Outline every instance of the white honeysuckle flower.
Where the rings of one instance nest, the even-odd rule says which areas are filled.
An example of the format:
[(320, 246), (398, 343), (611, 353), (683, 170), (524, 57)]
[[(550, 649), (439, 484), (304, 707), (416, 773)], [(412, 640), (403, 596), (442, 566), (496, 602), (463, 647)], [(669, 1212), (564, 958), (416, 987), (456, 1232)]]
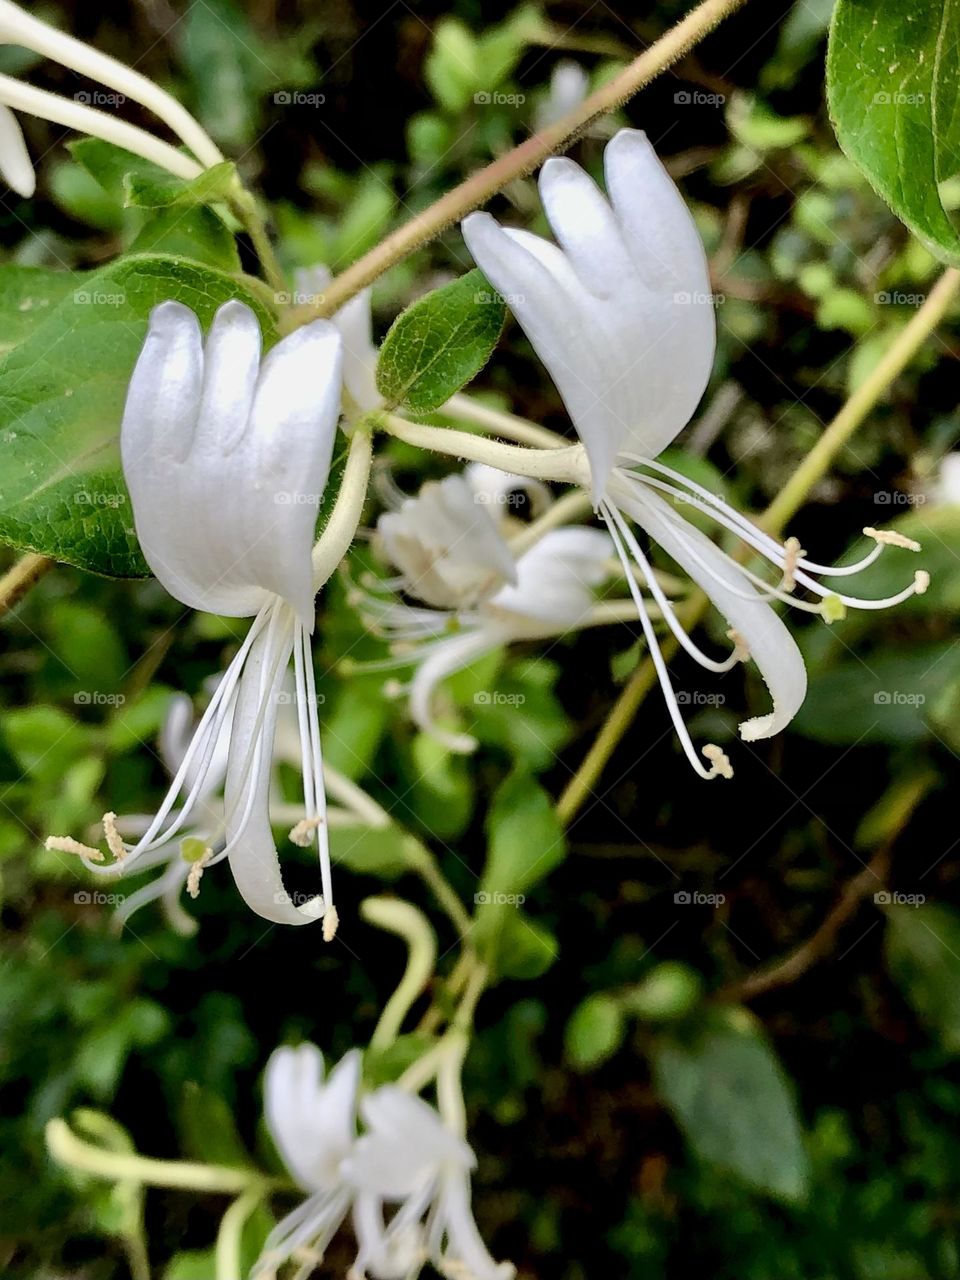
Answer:
[(36, 176), (19, 122), (10, 108), (0, 103), (0, 177), (14, 191), (23, 198), (32, 198), (36, 188)]
[(553, 501), (552, 494), (542, 482), (526, 477), (507, 472), (487, 464), (475, 462), (466, 466), (463, 475), (479, 502), (487, 505), (496, 524), (501, 528), (523, 500), (528, 504), (530, 515), (535, 518), (543, 514)]
[(589, 76), (580, 64), (570, 59), (562, 59), (557, 62), (552, 71), (546, 96), (539, 105), (535, 113), (535, 130), (541, 130), (558, 122), (580, 105), (588, 95), (590, 85)]
[(324, 1057), (314, 1045), (306, 1043), (296, 1048), (281, 1047), (272, 1054), (266, 1069), (264, 1087), (265, 1119), (283, 1163), (309, 1197), (275, 1227), (268, 1237), (251, 1276), (273, 1275), (289, 1258), (306, 1259), (306, 1275), (321, 1261), (327, 1246), (349, 1212), (356, 1192), (343, 1173), (343, 1164), (355, 1147), (357, 1098), (360, 1083), (361, 1057), (359, 1050), (350, 1051), (324, 1079)]
[(595, 589), (608, 577), (614, 549), (608, 534), (600, 529), (568, 527), (551, 530), (515, 561), (515, 579), (469, 609), (449, 610), (424, 609), (365, 593), (355, 597), (370, 627), (391, 640), (395, 656), (378, 666), (382, 669), (415, 664), (415, 670), (409, 686), (409, 711), (417, 726), (457, 753), (472, 752), (478, 743), (470, 734), (451, 733), (437, 724), (433, 709), (434, 694), (443, 680), (492, 651), (516, 641), (557, 637), (585, 625), (594, 602)]
[[(690, 763), (703, 778), (732, 775), (724, 753), (711, 744), (703, 749), (709, 765), (703, 764), (684, 725), (658, 640), (639, 589), (643, 582), (680, 645), (704, 667), (720, 673), (747, 655), (754, 659), (773, 699), (773, 712), (740, 725), (745, 741), (771, 736), (790, 722), (806, 695), (806, 672), (798, 647), (769, 602), (778, 599), (830, 617), (845, 607), (885, 608), (927, 588), (927, 574), (918, 570), (911, 586), (887, 600), (863, 601), (829, 590), (816, 578), (850, 576), (874, 561), (887, 542), (919, 551), (919, 546), (890, 532), (864, 531), (877, 545), (857, 564), (835, 567), (810, 562), (794, 538), (781, 545), (716, 496), (655, 459), (692, 417), (708, 381), (715, 351), (715, 320), (707, 259), (692, 215), (643, 132), (625, 129), (615, 135), (604, 151), (607, 197), (581, 168), (567, 158), (552, 158), (541, 168), (540, 193), (557, 245), (523, 230), (503, 228), (487, 213), (472, 213), (463, 223), (463, 236), (477, 264), (507, 302), (554, 380), (587, 453), (594, 504), (606, 522), (629, 584), (675, 728)], [(719, 660), (706, 655), (683, 630), (623, 512), (668, 553), (706, 593), (731, 624), (732, 654)], [(773, 585), (739, 564), (683, 518), (677, 507), (689, 506), (706, 514), (781, 571), (781, 584)], [(822, 604), (793, 599), (798, 585), (824, 600)]]
[[(353, 1275), (398, 1280), (409, 1274), (417, 1274), (427, 1259), (449, 1280), (511, 1280), (516, 1271), (509, 1262), (495, 1263), (480, 1236), (471, 1208), (470, 1175), (477, 1162), (470, 1146), (448, 1128), (434, 1108), (395, 1085), (383, 1086), (361, 1100), (360, 1113), (366, 1129), (341, 1166), (354, 1192), (354, 1223), (359, 1249)], [(387, 1220), (385, 1206), (396, 1206)]]
[(481, 501), (465, 475), (452, 474), (437, 482), (426, 482), (415, 497), (404, 498), (398, 510), (380, 515), (377, 525), (377, 541), (388, 559), (400, 570), (401, 579), (390, 586), (402, 585), (405, 591), (434, 607), (448, 609), (467, 608), (494, 594), (501, 586), (516, 581), (516, 565), (509, 546), (499, 532), (488, 503)]
[[(113, 90), (117, 104), (128, 98), (148, 108), (171, 128), (196, 157), (197, 164), (143, 130), (135, 129), (85, 105), (82, 97), (72, 100), (26, 86), (7, 76), (0, 76), (0, 102), (63, 125), (112, 141), (186, 178), (196, 176), (203, 168), (218, 164), (225, 158), (200, 125), (176, 99), (145, 76), (108, 55), (33, 16), (11, 0), (0, 0), (0, 44), (16, 44), (50, 59)], [(0, 174), (19, 195), (33, 195), (35, 180), (18, 123), (5, 119), (0, 124)]]
[(960, 452), (949, 452), (942, 458), (932, 489), (932, 499), (938, 505), (960, 505)]
[[(381, 407), (384, 401), (376, 386), (376, 369), (379, 352), (372, 335), (371, 292), (367, 287), (359, 292), (334, 314), (332, 320), (340, 332), (343, 343), (343, 381), (345, 393), (349, 397), (351, 414), (361, 415)], [(326, 265), (318, 264), (312, 267), (299, 270), (296, 274), (296, 300), (302, 302), (319, 300), (330, 283), (332, 274)]]
[[(339, 333), (329, 321), (317, 320), (283, 339), (262, 361), (260, 325), (251, 308), (232, 300), (218, 310), (205, 343), (195, 313), (176, 301), (154, 308), (146, 340), (131, 380), (121, 430), (121, 455), (137, 533), (145, 560), (166, 590), (191, 608), (253, 620), (247, 636), (221, 678), (156, 817), (132, 849), (123, 844), (113, 813), (104, 816), (104, 831), (113, 856), (129, 864), (170, 841), (191, 820), (209, 774), (224, 725), (229, 736), (221, 846), (207, 865), (227, 858), (243, 898), (260, 916), (278, 923), (302, 924), (323, 916), (325, 938), (335, 931), (316, 691), (310, 641), (315, 619), (311, 556), (317, 511), (328, 477), (340, 403), (341, 346)], [(297, 906), (285, 889), (271, 827), (269, 803), (275, 732), (291, 657), (293, 661), (306, 817), (290, 834), (303, 847), (317, 841), (323, 894)], [(87, 866), (109, 873), (97, 851), (87, 850)], [(61, 838), (51, 838), (50, 847), (79, 849)]]

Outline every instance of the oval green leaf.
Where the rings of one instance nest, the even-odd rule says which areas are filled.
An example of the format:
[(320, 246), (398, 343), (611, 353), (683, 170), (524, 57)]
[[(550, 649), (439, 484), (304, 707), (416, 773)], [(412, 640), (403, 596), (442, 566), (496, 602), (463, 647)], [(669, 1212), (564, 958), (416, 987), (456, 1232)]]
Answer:
[(890, 4), (890, 0), (838, 0), (831, 25), (827, 65), (827, 84), (830, 112), (840, 145), (902, 221), (940, 260), (960, 265), (960, 235), (941, 198), (940, 184), (960, 173), (960, 91), (957, 72), (957, 52), (960, 39), (960, 0), (913, 0), (907, 5)]
[(490, 357), (500, 337), (506, 314), (504, 303), (479, 270), (474, 271), (420, 299), (399, 316), (390, 329), (381, 348), (377, 370), (377, 386), (389, 405), (416, 416), (425, 416), (441, 406), (479, 373)]

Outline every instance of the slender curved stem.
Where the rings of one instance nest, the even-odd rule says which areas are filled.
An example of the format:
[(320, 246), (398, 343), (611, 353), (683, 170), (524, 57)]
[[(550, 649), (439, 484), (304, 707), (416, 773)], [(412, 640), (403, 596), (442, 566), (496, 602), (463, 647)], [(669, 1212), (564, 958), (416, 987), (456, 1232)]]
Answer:
[(0, 102), (10, 107), (91, 136), (103, 139), (156, 164), (181, 179), (191, 180), (203, 173), (203, 166), (153, 134), (84, 104), (32, 86), (5, 75), (0, 75)]
[(75, 1135), (64, 1120), (57, 1118), (48, 1122), (45, 1133), (47, 1147), (51, 1155), (63, 1165), (111, 1181), (127, 1180), (153, 1186), (221, 1193), (242, 1193), (256, 1187), (262, 1190), (289, 1185), (285, 1180), (267, 1178), (256, 1171), (213, 1165), (156, 1159), (133, 1153), (114, 1152), (84, 1141)]
[(439, 411), (463, 422), (477, 426), (520, 444), (542, 448), (556, 448), (571, 444), (569, 440), (550, 430), (519, 416), (491, 408), (461, 393), (457, 393)]
[(317, 591), (333, 574), (349, 550), (362, 517), (372, 461), (372, 431), (367, 423), (358, 423), (351, 437), (347, 462), (343, 473), (341, 485), (332, 513), (312, 552), (314, 586)]
[(52, 569), (55, 563), (53, 559), (36, 553), (28, 553), (19, 559), (0, 580), (0, 617), (9, 612), (40, 578)]
[(243, 1274), (242, 1261), (242, 1238), (245, 1225), (264, 1197), (265, 1188), (258, 1186), (245, 1191), (231, 1204), (222, 1217), (217, 1237), (215, 1252), (215, 1280), (236, 1280)]
[(392, 414), (386, 414), (380, 423), (388, 433), (410, 445), (455, 457), (483, 463), (530, 478), (589, 486), (589, 466), (581, 444), (568, 444), (561, 448), (532, 448), (508, 444), (447, 428), (440, 428), (413, 423)]
[(402, 938), (408, 947), (407, 963), (400, 981), (384, 1008), (370, 1041), (370, 1050), (383, 1051), (394, 1043), (401, 1031), (403, 1023), (414, 1001), (421, 995), (433, 974), (437, 952), (435, 935), (428, 919), (418, 908), (399, 899), (374, 896), (363, 901), (360, 910), (362, 917), (369, 922)]
[(759, 524), (768, 531), (777, 533), (798, 510), (815, 484), (823, 477), (837, 454), (896, 377), (900, 374), (939, 323), (960, 289), (960, 270), (949, 268), (942, 274), (922, 305), (897, 337), (871, 372), (853, 393), (761, 517)]
[[(758, 521), (769, 532), (777, 534), (801, 506), (813, 485), (825, 474), (836, 455), (875, 406), (893, 379), (899, 375), (937, 326), (960, 290), (960, 270), (946, 268), (923, 304), (859, 388), (850, 397)], [(558, 801), (557, 812), (564, 825), (569, 824), (585, 803), (655, 680), (654, 666), (647, 658), (637, 669), (615, 703), (594, 743)], [(690, 628), (702, 617), (710, 601), (698, 591), (677, 614), (684, 628)], [(677, 652), (672, 638), (662, 646), (667, 661)]]
[(743, 5), (747, 0), (705, 0), (605, 85), (587, 97), (582, 104), (554, 124), (534, 134), (512, 150), (484, 167), (387, 237), (334, 280), (324, 292), (323, 302), (292, 311), (289, 323), (295, 327), (318, 315), (330, 315), (390, 268), (482, 204), (514, 180), (536, 169), (548, 156), (568, 148), (595, 119), (618, 108), (712, 31), (720, 22)]

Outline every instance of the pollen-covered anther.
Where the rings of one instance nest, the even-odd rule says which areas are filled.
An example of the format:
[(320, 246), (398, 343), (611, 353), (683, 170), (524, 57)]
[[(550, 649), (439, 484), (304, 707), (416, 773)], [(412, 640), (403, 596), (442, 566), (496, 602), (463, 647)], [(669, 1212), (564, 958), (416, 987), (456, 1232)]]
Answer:
[(920, 552), (922, 548), (919, 542), (893, 530), (879, 530), (872, 527), (864, 527), (863, 534), (880, 544), (894, 546), (915, 552)]
[(716, 744), (710, 743), (702, 747), (702, 754), (711, 763), (712, 767), (709, 777), (719, 776), (730, 780), (734, 775), (733, 768), (726, 753)]
[(792, 592), (795, 588), (796, 583), (795, 578), (799, 562), (807, 554), (796, 537), (789, 537), (784, 544), (784, 551), (785, 555), (781, 588), (787, 592)]
[(930, 576), (928, 571), (924, 570), (917, 570), (914, 576), (914, 584), (915, 594), (920, 595), (924, 594), (928, 589), (930, 582)]
[(118, 861), (125, 860), (127, 849), (117, 827), (117, 814), (111, 811), (104, 814), (102, 818), (102, 825), (106, 842), (111, 853)]
[(336, 907), (331, 904), (324, 912), (322, 925), (324, 941), (328, 942), (332, 941), (336, 934), (339, 922), (339, 916)]
[(309, 847), (314, 833), (324, 823), (324, 819), (321, 815), (312, 817), (306, 817), (297, 822), (288, 833), (288, 837), (292, 843), (304, 848)]
[(104, 862), (104, 854), (100, 849), (80, 842), (69, 836), (49, 836), (45, 841), (44, 846), (47, 851), (70, 853), (95, 862)]
[(734, 647), (734, 657), (741, 662), (745, 662), (749, 660), (750, 656), (750, 649), (747, 642), (740, 632), (731, 627), (726, 633), (727, 637), (732, 643)]
[(193, 900), (199, 896), (200, 884), (205, 869), (213, 855), (213, 848), (207, 847), (199, 858), (192, 863), (186, 882), (187, 893)]

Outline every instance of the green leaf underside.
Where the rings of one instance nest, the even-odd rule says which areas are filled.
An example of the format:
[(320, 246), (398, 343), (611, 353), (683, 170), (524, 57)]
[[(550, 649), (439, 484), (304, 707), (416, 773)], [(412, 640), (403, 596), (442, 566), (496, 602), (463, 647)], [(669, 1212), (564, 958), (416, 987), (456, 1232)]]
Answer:
[(747, 1183), (775, 1197), (793, 1202), (804, 1198), (809, 1180), (809, 1168), (793, 1096), (776, 1056), (752, 1018), (741, 1010), (715, 1017), (690, 1040), (664, 1039), (655, 1048), (652, 1061), (657, 1090), (669, 1107), (692, 1149), (703, 1159), (735, 1173)]
[(496, 347), (506, 317), (505, 306), (480, 271), (476, 270), (418, 300), (395, 320), (382, 345), (376, 374), (378, 388), (389, 404), (417, 416), (435, 411), (479, 373)]
[(827, 66), (827, 84), (830, 112), (840, 145), (902, 221), (943, 261), (960, 265), (960, 235), (941, 201), (938, 184), (960, 172), (960, 69), (957, 62), (960, 39), (960, 0), (914, 0), (902, 6), (885, 0), (838, 0), (831, 27)]
[[(160, 302), (173, 298), (192, 308), (206, 329), (217, 307), (231, 298), (241, 298), (258, 313), (268, 346), (275, 336), (273, 319), (241, 281), (210, 267), (173, 256), (129, 256), (96, 273), (68, 273), (70, 286), (42, 310), (43, 316), (0, 361), (0, 540), (106, 576), (144, 576), (149, 572), (137, 545), (129, 501), (120, 471), (119, 430), (128, 382), (145, 337), (150, 310)], [(0, 298), (15, 298), (26, 282), (0, 268)]]

